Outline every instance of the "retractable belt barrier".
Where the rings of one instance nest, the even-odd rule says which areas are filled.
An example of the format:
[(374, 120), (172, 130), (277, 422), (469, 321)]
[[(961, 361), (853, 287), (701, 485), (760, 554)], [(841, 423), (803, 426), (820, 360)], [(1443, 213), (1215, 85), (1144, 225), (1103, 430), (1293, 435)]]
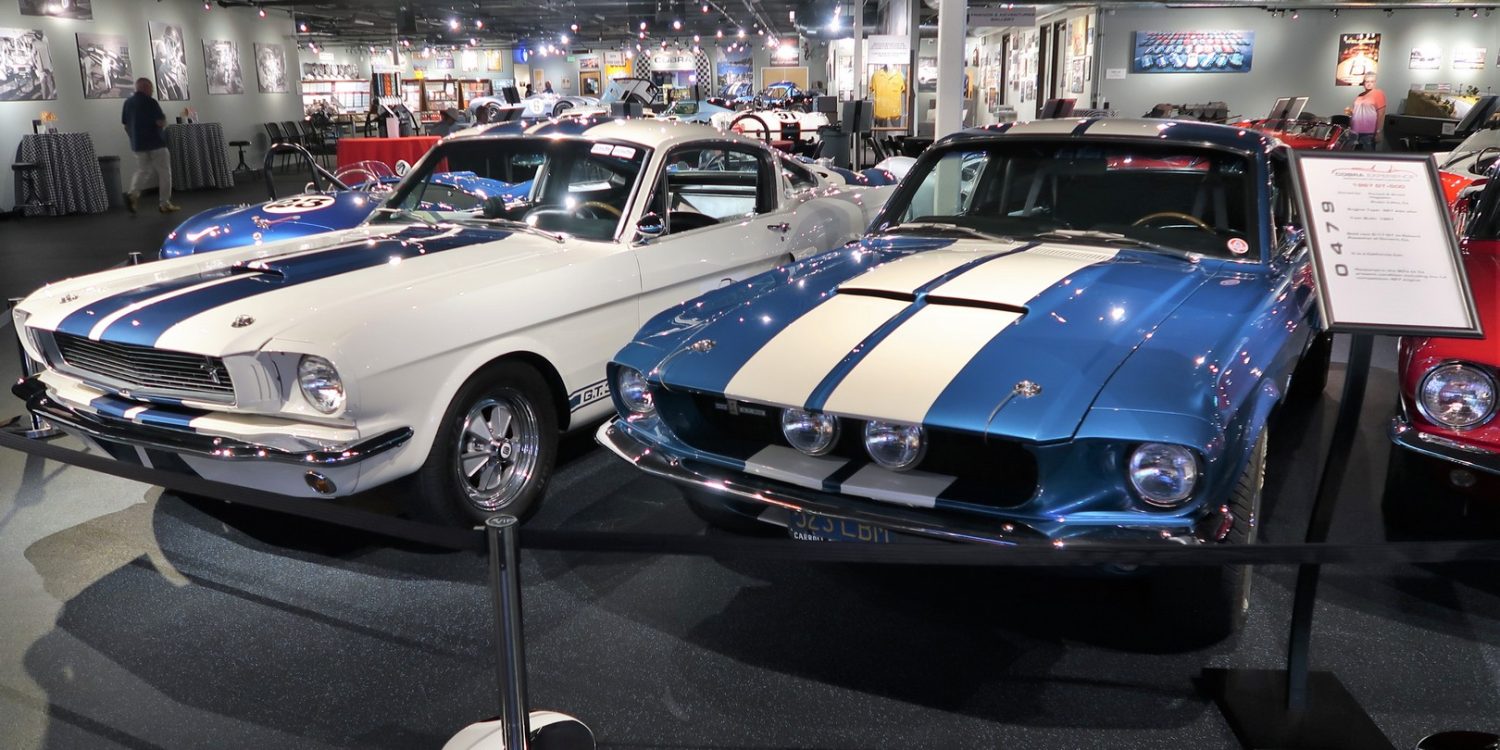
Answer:
[[(930, 542), (875, 544), (831, 543), (684, 534), (522, 529), (519, 534), (521, 548), (542, 551), (679, 555), (876, 564), (1023, 567), (1130, 565), (1172, 566), (1438, 563), (1468, 561), (1500, 561), (1500, 540), (1415, 542), (1207, 544), (1201, 545), (1075, 543), (1010, 546)], [(346, 507), (324, 500), (291, 497), (121, 462), (109, 458), (0, 432), (0, 446), (190, 495), (203, 496), (298, 516), (416, 543), (450, 549), (485, 552), (487, 545), (483, 530), (451, 528)]]

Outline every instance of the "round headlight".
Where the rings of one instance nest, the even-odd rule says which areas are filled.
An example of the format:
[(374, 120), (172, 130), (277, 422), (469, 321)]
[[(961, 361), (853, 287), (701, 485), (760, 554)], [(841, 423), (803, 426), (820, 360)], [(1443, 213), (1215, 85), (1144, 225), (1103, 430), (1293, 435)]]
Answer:
[(837, 417), (817, 412), (794, 408), (789, 408), (782, 411), (781, 422), (783, 434), (792, 447), (808, 455), (819, 456), (827, 453), (835, 446), (839, 432), (839, 423)]
[(876, 463), (888, 469), (902, 471), (910, 469), (920, 463), (926, 452), (927, 443), (923, 426), (879, 421), (871, 421), (865, 424), (864, 437), (866, 451)]
[(1486, 371), (1471, 365), (1452, 363), (1433, 368), (1424, 378), (1419, 389), (1419, 403), (1424, 414), (1436, 423), (1455, 429), (1463, 429), (1475, 426), (1489, 419), (1495, 408), (1496, 382)]
[(298, 368), (298, 381), (303, 395), (314, 408), (325, 414), (331, 414), (340, 410), (345, 404), (345, 391), (341, 378), (331, 362), (321, 357), (306, 355), (301, 358)]
[(654, 413), (655, 409), (651, 391), (644, 375), (637, 370), (627, 367), (620, 367), (618, 371), (616, 391), (625, 407), (633, 413), (641, 415), (648, 415)]
[(1191, 449), (1177, 445), (1153, 443), (1139, 445), (1130, 457), (1129, 466), (1129, 478), (1133, 487), (1143, 500), (1151, 504), (1161, 506), (1175, 506), (1187, 501), (1191, 496), (1198, 477), (1198, 463)]

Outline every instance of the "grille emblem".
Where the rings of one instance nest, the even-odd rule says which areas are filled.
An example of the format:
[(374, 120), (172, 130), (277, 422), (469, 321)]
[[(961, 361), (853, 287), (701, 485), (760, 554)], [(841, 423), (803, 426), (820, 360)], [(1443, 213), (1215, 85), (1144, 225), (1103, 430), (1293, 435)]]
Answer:
[(716, 345), (715, 340), (709, 339), (703, 339), (694, 342), (687, 347), (690, 350), (697, 353), (706, 353), (714, 349)]
[(241, 328), (250, 326), (255, 322), (254, 318), (248, 315), (240, 315), (231, 323), (231, 327), (236, 328)]
[(1026, 398), (1030, 398), (1039, 394), (1042, 390), (1040, 385), (1030, 380), (1023, 380), (1015, 384), (1013, 390), (1014, 394)]

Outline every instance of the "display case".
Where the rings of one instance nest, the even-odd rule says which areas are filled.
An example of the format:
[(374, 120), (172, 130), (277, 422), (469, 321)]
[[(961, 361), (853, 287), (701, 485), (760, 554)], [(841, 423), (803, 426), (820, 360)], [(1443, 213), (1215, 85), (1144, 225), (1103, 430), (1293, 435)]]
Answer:
[(492, 96), (494, 91), (494, 86), (492, 81), (484, 79), (470, 79), (457, 81), (461, 95), (460, 108), (467, 107), (472, 98)]
[(423, 81), (418, 79), (406, 79), (401, 81), (400, 88), (400, 95), (406, 107), (413, 112), (420, 112), (424, 109), (423, 104)]
[(371, 84), (365, 80), (305, 80), (301, 82), (302, 88), (302, 102), (304, 111), (308, 111), (320, 102), (328, 102), (338, 113), (368, 111), (371, 99)]
[(460, 95), (459, 82), (455, 80), (437, 80), (427, 79), (422, 82), (423, 95), (424, 99), (420, 112), (420, 118), (423, 123), (435, 123), (441, 119), (441, 112), (446, 109), (460, 107)]

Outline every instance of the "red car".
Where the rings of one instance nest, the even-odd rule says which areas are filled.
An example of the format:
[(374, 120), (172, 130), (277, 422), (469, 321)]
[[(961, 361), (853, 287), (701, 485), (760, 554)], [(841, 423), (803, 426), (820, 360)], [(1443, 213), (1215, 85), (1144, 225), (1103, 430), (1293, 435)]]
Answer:
[(1464, 196), (1454, 212), (1470, 216), (1462, 241), (1463, 259), (1486, 339), (1407, 337), (1400, 340), (1398, 359), (1400, 405), (1390, 427), (1391, 450), (1383, 505), (1387, 527), (1397, 532), (1452, 530), (1459, 522), (1500, 509), (1500, 420), (1495, 419), (1500, 378), (1500, 184), (1491, 182), (1482, 191)]
[(1232, 126), (1259, 131), (1275, 137), (1294, 150), (1346, 150), (1352, 147), (1353, 141), (1352, 133), (1343, 126), (1321, 121), (1294, 121), (1263, 119), (1234, 122)]

